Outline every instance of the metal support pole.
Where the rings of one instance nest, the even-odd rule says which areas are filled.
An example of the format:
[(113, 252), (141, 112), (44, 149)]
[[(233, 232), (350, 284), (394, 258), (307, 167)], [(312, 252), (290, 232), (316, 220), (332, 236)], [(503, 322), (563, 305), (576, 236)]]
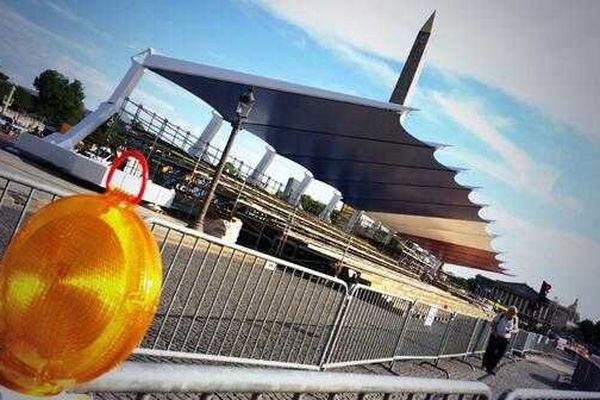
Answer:
[(437, 356), (435, 362), (436, 363), (428, 362), (422, 362), (421, 365), (426, 364), (430, 365), (437, 369), (441, 371), (446, 375), (447, 379), (450, 379), (450, 375), (449, 371), (443, 368), (439, 367), (440, 356), (442, 356), (446, 345), (449, 332), (451, 326), (456, 316), (456, 313), (453, 313), (447, 325), (445, 330), (437, 352)]
[[(139, 120), (139, 116), (140, 112), (143, 107), (141, 103), (137, 105), (137, 108), (133, 117), (132, 121), (132, 125), (136, 125), (136, 124)], [(127, 97), (124, 102), (125, 105), (130, 103), (131, 102), (129, 98)]]
[(253, 248), (257, 250), (263, 235), (264, 230), (266, 226), (267, 220), (266, 222), (266, 217), (264, 217), (262, 223), (261, 227), (257, 236), (257, 239), (255, 243)]
[(448, 339), (450, 328), (452, 325), (455, 319), (457, 314), (453, 313), (446, 327), (440, 347), (438, 350), (438, 356), (436, 360), (436, 366), (438, 366), (440, 358), (440, 356), (442, 356), (446, 346)]
[(149, 161), (151, 161), (150, 160), (155, 148), (158, 141), (161, 137), (168, 122), (168, 120), (164, 119), (162, 124), (157, 134), (156, 134), (148, 153), (147, 157)]
[(230, 214), (230, 218), (234, 218), (233, 217), (237, 208), (238, 203), (241, 197), (247, 183), (247, 179), (248, 178), (244, 179), (242, 184), (238, 193)]
[(295, 220), (296, 213), (299, 207), (298, 206), (294, 207), (294, 208), (289, 220), (288, 221), (282, 233), (282, 238), (281, 236), (280, 242), (276, 250), (276, 256), (278, 256), (282, 254), (285, 247), (287, 240), (288, 235), (291, 230), (292, 227)]
[(409, 322), (412, 318), (413, 311), (417, 301), (411, 302), (406, 312), (407, 313), (397, 340), (392, 356), (392, 361), (390, 362), (389, 369), (393, 371), (395, 360), (394, 358), (402, 343), (406, 333)]
[(330, 362), (336, 348), (341, 332), (345, 325), (346, 319), (349, 313), (350, 306), (354, 297), (354, 290), (357, 286), (354, 286), (344, 299), (336, 317), (336, 323), (334, 323), (334, 329), (332, 329), (327, 345), (323, 352), (319, 365), (320, 369), (324, 370), (329, 362)]
[(346, 245), (341, 259), (341, 263), (343, 263), (345, 259), (348, 252), (350, 246), (352, 242), (353, 236), (352, 238), (352, 233), (349, 233), (348, 238), (347, 244)]
[(192, 220), (189, 225), (189, 227), (196, 230), (203, 231), (204, 222), (208, 209), (209, 208), (224, 168), (228, 156), (236, 136), (243, 124), (243, 119), (239, 117), (232, 125), (232, 129), (229, 137), (218, 164), (215, 172), (208, 189), (202, 200), (200, 211), (196, 219)]
[(468, 355), (468, 354), (472, 352), (472, 346), (474, 345), (473, 341), (475, 337), (475, 333), (476, 333), (480, 325), (481, 321), (480, 319), (477, 319), (475, 324), (465, 353), (466, 353), (464, 357), (463, 356), (463, 361)]
[(472, 351), (472, 346), (475, 346), (474, 345), (473, 341), (475, 337), (475, 333), (476, 333), (480, 325), (481, 320), (477, 319), (473, 329), (466, 349), (465, 354), (462, 358), (457, 359), (456, 361), (463, 363), (469, 366), (471, 370), (471, 371), (475, 371), (475, 367), (467, 360), (468, 355), (473, 352)]

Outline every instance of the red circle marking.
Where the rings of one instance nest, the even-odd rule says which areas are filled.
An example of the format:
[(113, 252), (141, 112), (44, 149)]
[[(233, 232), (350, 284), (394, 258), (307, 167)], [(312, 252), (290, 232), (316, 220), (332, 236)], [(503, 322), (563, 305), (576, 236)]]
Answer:
[(141, 186), (137, 196), (131, 196), (130, 203), (137, 204), (141, 201), (146, 188), (149, 172), (148, 162), (142, 152), (135, 150), (126, 150), (115, 160), (114, 160), (109, 170), (108, 175), (106, 181), (106, 189), (111, 191), (110, 184), (117, 168), (121, 166), (128, 158), (132, 158), (139, 162), (142, 168), (141, 182)]

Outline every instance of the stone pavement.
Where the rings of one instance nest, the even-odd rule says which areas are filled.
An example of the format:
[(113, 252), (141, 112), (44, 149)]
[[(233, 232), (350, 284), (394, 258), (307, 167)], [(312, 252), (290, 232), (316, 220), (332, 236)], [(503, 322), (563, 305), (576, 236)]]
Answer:
[[(466, 363), (456, 360), (444, 360), (439, 363), (439, 367), (448, 370), (451, 379), (466, 380), (478, 380), (488, 385), (496, 398), (506, 391), (518, 388), (553, 389), (568, 389), (567, 385), (558, 382), (558, 377), (571, 376), (574, 367), (559, 360), (536, 356), (528, 356), (524, 359), (515, 357), (516, 363), (505, 358), (501, 361), (499, 370), (495, 376), (489, 375), (479, 367), (481, 361), (474, 357), (469, 357), (467, 361), (475, 367), (473, 372)], [(394, 364), (393, 373), (399, 376), (407, 376), (437, 378), (445, 378), (445, 373), (432, 366), (415, 361), (407, 361)], [(379, 364), (344, 369), (348, 372), (387, 374), (392, 373), (386, 366)]]

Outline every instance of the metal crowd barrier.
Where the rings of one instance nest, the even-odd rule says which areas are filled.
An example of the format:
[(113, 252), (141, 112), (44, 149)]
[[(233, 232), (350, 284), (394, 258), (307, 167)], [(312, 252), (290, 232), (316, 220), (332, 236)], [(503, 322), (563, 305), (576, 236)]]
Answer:
[(517, 389), (504, 394), (501, 398), (501, 400), (577, 400), (596, 399), (600, 399), (600, 393), (596, 392), (571, 391), (561, 390), (531, 389)]
[(359, 374), (231, 367), (182, 365), (178, 364), (156, 364), (127, 362), (118, 369), (74, 390), (78, 393), (94, 393), (94, 397), (102, 398), (105, 392), (148, 394), (173, 393), (195, 393), (202, 394), (201, 399), (205, 399), (212, 395), (221, 394), (227, 399), (236, 398), (235, 394), (252, 394), (251, 399), (258, 399), (261, 394), (278, 399), (282, 398), (281, 394), (286, 394), (292, 399), (299, 399), (309, 394), (317, 398), (335, 399), (337, 394), (362, 400), (368, 395), (369, 399), (380, 398), (384, 400), (399, 399), (429, 400), (436, 399), (467, 400), (487, 400), (491, 398), (490, 388), (480, 382)]
[(0, 258), (1, 258), (7, 245), (12, 237), (25, 220), (37, 210), (43, 206), (69, 193), (20, 176), (3, 172), (0, 175)]
[(400, 335), (406, 328), (410, 311), (414, 305), (412, 301), (395, 296), (389, 295), (362, 285), (354, 286), (345, 306), (344, 313), (337, 330), (333, 348), (324, 365), (325, 368), (389, 361), (393, 359)]
[(592, 356), (589, 358), (579, 357), (575, 370), (572, 376), (571, 383), (573, 388), (579, 390), (596, 391), (600, 392), (600, 361), (597, 356)]
[(318, 369), (333, 337), (333, 331), (348, 293), (345, 282), (303, 267), (161, 220), (151, 219), (149, 223), (159, 244), (163, 260), (164, 280), (160, 306), (155, 320), (137, 353), (147, 355), (189, 358), (314, 369)]
[[(512, 343), (511, 352), (523, 355), (529, 353), (541, 354), (556, 358), (575, 366), (574, 372), (571, 377), (571, 387), (576, 390), (596, 391), (600, 393), (600, 358), (593, 356), (588, 358), (580, 356), (572, 350), (562, 350), (557, 348), (557, 341), (540, 334), (524, 331), (520, 331), (516, 336)], [(552, 399), (561, 397), (547, 397)], [(569, 399), (578, 397), (565, 397)]]
[[(164, 264), (164, 284), (157, 316), (136, 354), (310, 369), (320, 369), (406, 359), (436, 360), (479, 353), (485, 348), (489, 322), (447, 312), (431, 305), (384, 293), (365, 286), (354, 286), (350, 294), (345, 282), (330, 276), (158, 219), (150, 219), (149, 223), (159, 245)], [(0, 179), (0, 254), (23, 221), (38, 208), (59, 197), (69, 194), (19, 176), (2, 173)]]
[(557, 339), (551, 339), (541, 334), (521, 330), (518, 334), (513, 337), (509, 345), (512, 353), (519, 353), (523, 354), (528, 353), (534, 353), (550, 355), (563, 359), (565, 361), (573, 363), (576, 362), (576, 356), (565, 351), (557, 349)]
[[(349, 290), (344, 281), (162, 220), (150, 219), (149, 223), (160, 247), (164, 265), (164, 285), (157, 317), (136, 353), (151, 356), (289, 367), (314, 370), (361, 364), (409, 359), (436, 360), (452, 357), (464, 357), (484, 352), (491, 327), (491, 322), (438, 309), (434, 306), (358, 285)], [(344, 386), (324, 384), (313, 375), (292, 375), (297, 372), (268, 370), (255, 392), (280, 391), (297, 393), (342, 391), (362, 394), (367, 392), (388, 393), (424, 393), (428, 399), (435, 393), (452, 394), (454, 386), (410, 378), (410, 383), (430, 382), (419, 390), (396, 378), (369, 376), (368, 390), (343, 378)], [(26, 219), (40, 207), (70, 193), (22, 177), (1, 172), (0, 177), (0, 258), (9, 241)], [(140, 365), (126, 363), (127, 380), (141, 373), (143, 380), (133, 380), (134, 384), (149, 386), (126, 387), (131, 390), (166, 391), (184, 389), (178, 375), (187, 367), (152, 364)], [(542, 335), (522, 331), (511, 340), (511, 351), (516, 352), (556, 353), (556, 342)], [(583, 390), (600, 390), (600, 365), (592, 360), (580, 358), (573, 379), (573, 387)], [(202, 386), (201, 379), (185, 390), (207, 391), (244, 390), (250, 386)], [(120, 372), (101, 378), (100, 383), (126, 385)], [(468, 394), (486, 399), (487, 392), (455, 392), (461, 399)], [(229, 369), (223, 376), (227, 381), (236, 376), (238, 369)], [(343, 375), (326, 373), (318, 376), (335, 378), (334, 382)], [(302, 376), (288, 385), (287, 376)], [(293, 386), (302, 381), (304, 386)], [(263, 375), (257, 372), (253, 379)]]
[(491, 321), (487, 320), (479, 320), (479, 325), (476, 329), (475, 335), (473, 339), (472, 349), (470, 351), (471, 354), (482, 354), (485, 352), (489, 336), (490, 336), (492, 325)]

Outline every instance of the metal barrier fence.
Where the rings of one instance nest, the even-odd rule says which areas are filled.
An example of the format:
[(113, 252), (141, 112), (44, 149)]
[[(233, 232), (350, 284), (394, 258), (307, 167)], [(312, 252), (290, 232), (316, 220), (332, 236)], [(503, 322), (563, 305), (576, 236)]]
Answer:
[(476, 328), (475, 334), (473, 338), (473, 343), (471, 348), (470, 353), (475, 354), (480, 354), (484, 353), (486, 348), (488, 339), (491, 332), (492, 326), (491, 321), (485, 320), (479, 320), (479, 324)]
[(361, 400), (366, 398), (388, 400), (396, 399), (421, 400), (443, 399), (452, 400), (489, 400), (491, 396), (490, 388), (480, 382), (464, 381), (358, 374), (227, 367), (138, 363), (128, 362), (118, 369), (103, 376), (96, 380), (75, 389), (79, 394), (92, 392), (101, 399), (103, 393), (195, 393), (202, 394), (201, 399), (207, 399), (210, 395), (219, 394), (228, 399), (237, 398), (236, 394), (244, 394), (241, 398), (247, 398), (247, 394), (252, 394), (251, 399), (259, 399), (261, 394), (278, 399), (284, 398), (299, 399), (308, 394), (312, 397), (335, 400), (337, 393), (345, 398)]
[(407, 359), (436, 360), (453, 357), (463, 357), (481, 352), (486, 345), (489, 322), (443, 310), (435, 306), (393, 295), (360, 285), (355, 285), (352, 289), (334, 338), (332, 350), (322, 365), (324, 369), (371, 363), (386, 362)]
[[(580, 356), (572, 350), (562, 350), (557, 347), (557, 340), (553, 340), (543, 335), (525, 331), (520, 331), (513, 340), (511, 344), (511, 351), (522, 354), (529, 353), (536, 353), (551, 356), (562, 360), (576, 366), (571, 377), (571, 387), (577, 390), (596, 391), (600, 391), (600, 359), (594, 355), (588, 358)], [(546, 397), (549, 398), (563, 398), (561, 397)], [(576, 397), (566, 397), (569, 398), (578, 398)]]
[(149, 220), (162, 254), (164, 270), (164, 280), (160, 306), (154, 322), (147, 334), (138, 353), (149, 355), (169, 356), (304, 368), (318, 368), (331, 341), (333, 331), (348, 293), (346, 284), (339, 279), (239, 246), (231, 244), (207, 235), (160, 220)]
[[(152, 161), (152, 171), (151, 176), (163, 165), (172, 165), (177, 159), (165, 157), (160, 153), (168, 153), (171, 148), (165, 146), (165, 144), (188, 151), (195, 145), (200, 144), (201, 152), (197, 159), (204, 161), (213, 166), (217, 164), (222, 155), (222, 150), (208, 143), (203, 142), (197, 143), (198, 139), (192, 132), (173, 123), (141, 104), (136, 103), (126, 98), (119, 113), (119, 118), (139, 135), (128, 138), (144, 149), (148, 159)], [(246, 181), (255, 171), (252, 166), (233, 156), (227, 158), (228, 166), (225, 171)], [(253, 185), (263, 188), (270, 193), (276, 194), (283, 189), (284, 184), (263, 173), (257, 173), (254, 177)]]
[[(283, 366), (314, 370), (361, 364), (409, 359), (435, 360), (478, 354), (484, 352), (491, 327), (491, 322), (441, 310), (430, 305), (381, 292), (358, 284), (349, 292), (345, 282), (309, 269), (160, 220), (148, 220), (161, 249), (164, 267), (164, 284), (160, 307), (156, 318), (137, 354), (275, 366)], [(9, 240), (23, 222), (40, 207), (68, 193), (19, 176), (2, 173), (0, 177), (0, 258)], [(534, 352), (550, 354), (568, 358), (568, 353), (557, 350), (555, 341), (536, 333), (522, 331), (513, 337), (510, 348), (514, 352)], [(573, 387), (586, 390), (600, 390), (600, 366), (593, 361), (581, 358), (573, 376)]]
[(575, 362), (576, 360), (575, 354), (568, 353), (567, 351), (557, 349), (557, 340), (553, 339), (541, 334), (521, 330), (512, 339), (509, 345), (510, 352), (523, 353), (537, 353), (551, 355), (558, 357), (569, 362)]
[(579, 357), (575, 370), (572, 376), (571, 383), (573, 388), (579, 390), (596, 391), (600, 392), (600, 361), (597, 356), (592, 356), (589, 358)]
[(577, 400), (596, 399), (600, 399), (600, 393), (594, 392), (573, 391), (561, 390), (531, 389), (517, 389), (504, 394), (501, 398), (501, 400)]
[(405, 328), (410, 311), (414, 304), (410, 301), (396, 296), (391, 296), (364, 286), (354, 286), (345, 306), (345, 311), (337, 331), (333, 349), (325, 363), (324, 367), (332, 367), (363, 363), (392, 361), (397, 344), (397, 339)]
[(37, 210), (48, 203), (52, 202), (68, 193), (26, 178), (9, 174), (3, 172), (0, 177), (0, 259), (3, 255), (6, 247), (12, 237), (25, 220)]
[[(345, 282), (330, 276), (164, 221), (154, 219), (149, 221), (160, 248), (164, 267), (164, 283), (160, 306), (156, 317), (137, 354), (311, 369), (330, 368), (348, 365), (407, 359), (437, 360), (441, 358), (464, 356), (481, 352), (485, 346), (488, 322), (450, 313), (430, 305), (381, 292), (365, 286), (353, 286), (351, 294)], [(39, 207), (67, 194), (24, 178), (3, 173), (0, 182), (0, 255), (22, 222)]]

